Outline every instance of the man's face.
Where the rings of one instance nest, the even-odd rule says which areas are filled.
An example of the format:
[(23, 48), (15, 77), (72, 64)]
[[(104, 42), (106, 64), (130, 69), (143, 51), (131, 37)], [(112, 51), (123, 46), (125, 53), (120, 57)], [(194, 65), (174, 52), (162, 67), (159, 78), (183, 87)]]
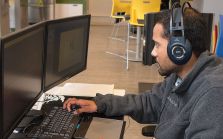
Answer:
[(170, 41), (166, 38), (163, 38), (163, 36), (164, 30), (162, 25), (158, 23), (158, 24), (155, 25), (153, 31), (153, 39), (155, 43), (155, 45), (151, 53), (151, 55), (155, 58), (157, 63), (158, 63), (159, 67), (158, 72), (159, 70), (159, 74), (163, 76), (167, 76), (171, 73), (176, 71), (177, 69), (177, 65), (174, 64), (169, 58), (167, 53), (167, 49), (168, 41)]

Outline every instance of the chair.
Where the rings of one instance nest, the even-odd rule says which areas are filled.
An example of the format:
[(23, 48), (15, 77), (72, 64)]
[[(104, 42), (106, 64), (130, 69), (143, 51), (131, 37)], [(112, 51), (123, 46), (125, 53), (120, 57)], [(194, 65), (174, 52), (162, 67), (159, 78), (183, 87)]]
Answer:
[[(142, 61), (142, 54), (141, 37), (141, 28), (144, 27), (144, 14), (149, 13), (156, 12), (160, 12), (161, 0), (132, 0), (131, 4), (130, 15), (130, 19), (128, 25), (128, 31), (126, 47), (126, 59), (127, 63), (126, 67), (128, 70), (128, 62), (129, 60), (134, 61)], [(136, 51), (131, 51), (129, 50), (130, 26), (136, 26), (137, 28), (136, 47)], [(128, 54), (130, 53), (131, 55)]]
[(120, 22), (125, 20), (126, 19), (126, 15), (129, 15), (130, 9), (130, 7), (131, 1), (114, 0), (113, 0), (112, 1), (113, 4), (112, 5), (111, 18), (115, 19), (115, 23), (112, 31), (110, 39), (111, 38), (117, 40), (124, 41), (124, 40), (117, 38), (117, 34), (120, 26)]
[(128, 15), (130, 11), (130, 7), (131, 1), (114, 0), (112, 0), (113, 4), (112, 5), (111, 17), (113, 18), (124, 19), (124, 16), (122, 15), (118, 15), (118, 13), (126, 13), (123, 15)]
[(152, 125), (148, 125), (142, 128), (142, 135), (145, 136), (150, 137), (154, 137), (155, 127), (156, 129), (156, 124), (150, 124)]
[[(120, 27), (120, 23), (121, 25), (122, 21), (126, 21), (128, 19), (130, 11), (131, 0), (112, 0), (112, 5), (111, 18), (116, 20), (115, 21), (110, 37), (109, 35), (109, 39), (123, 42), (125, 43), (126, 41), (126, 37), (122, 38), (117, 35)], [(123, 58), (125, 58), (125, 56), (123, 55), (117, 54), (113, 52), (107, 51), (106, 52), (106, 53)]]
[(145, 13), (156, 12), (160, 11), (161, 0), (132, 0), (130, 12), (130, 18), (129, 23), (132, 25), (140, 26), (144, 26), (144, 23), (140, 22), (140, 20), (144, 20), (144, 15)]

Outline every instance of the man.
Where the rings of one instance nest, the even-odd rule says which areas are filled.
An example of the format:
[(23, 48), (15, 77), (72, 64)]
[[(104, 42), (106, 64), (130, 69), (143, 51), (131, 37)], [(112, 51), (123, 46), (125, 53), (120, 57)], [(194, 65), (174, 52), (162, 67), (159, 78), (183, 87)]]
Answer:
[(153, 38), (155, 45), (152, 54), (155, 58), (159, 66), (159, 73), (164, 76), (168, 76), (164, 81), (153, 86), (151, 92), (147, 92), (137, 95), (126, 95), (123, 97), (111, 95), (103, 95), (97, 94), (93, 101), (77, 99), (75, 98), (68, 99), (64, 104), (64, 108), (67, 108), (70, 112), (70, 104), (77, 104), (82, 107), (75, 113), (90, 112), (96, 112), (103, 113), (108, 116), (117, 115), (129, 115), (135, 120), (140, 123), (149, 123), (154, 122), (158, 123), (155, 133), (155, 138), (160, 139), (223, 139), (223, 67), (222, 60), (217, 58), (206, 51), (205, 44), (206, 32), (205, 34), (206, 26), (204, 20), (198, 12), (191, 8), (186, 8), (183, 15), (185, 32), (185, 37), (189, 40), (192, 47), (192, 54), (188, 61), (184, 64), (178, 65), (173, 62), (169, 57), (167, 53), (168, 45), (170, 38), (169, 25), (170, 21), (169, 14), (164, 14), (157, 21), (153, 30)]

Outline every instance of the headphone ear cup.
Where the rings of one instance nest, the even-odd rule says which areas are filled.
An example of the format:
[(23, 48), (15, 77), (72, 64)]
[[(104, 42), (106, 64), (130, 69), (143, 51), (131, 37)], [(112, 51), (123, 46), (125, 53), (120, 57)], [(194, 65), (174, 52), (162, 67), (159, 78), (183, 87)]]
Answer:
[(192, 48), (190, 43), (189, 40), (188, 40), (181, 36), (182, 37), (171, 37), (169, 43), (167, 47), (167, 51), (168, 55), (172, 62), (176, 64), (177, 65), (182, 65), (188, 62), (192, 54)]

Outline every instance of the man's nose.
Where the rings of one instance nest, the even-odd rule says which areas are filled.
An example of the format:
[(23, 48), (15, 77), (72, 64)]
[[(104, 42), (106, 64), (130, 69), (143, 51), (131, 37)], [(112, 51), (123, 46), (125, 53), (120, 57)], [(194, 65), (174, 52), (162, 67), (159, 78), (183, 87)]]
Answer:
[(155, 49), (154, 47), (151, 53), (152, 56), (155, 57), (157, 56), (157, 54), (155, 50)]

